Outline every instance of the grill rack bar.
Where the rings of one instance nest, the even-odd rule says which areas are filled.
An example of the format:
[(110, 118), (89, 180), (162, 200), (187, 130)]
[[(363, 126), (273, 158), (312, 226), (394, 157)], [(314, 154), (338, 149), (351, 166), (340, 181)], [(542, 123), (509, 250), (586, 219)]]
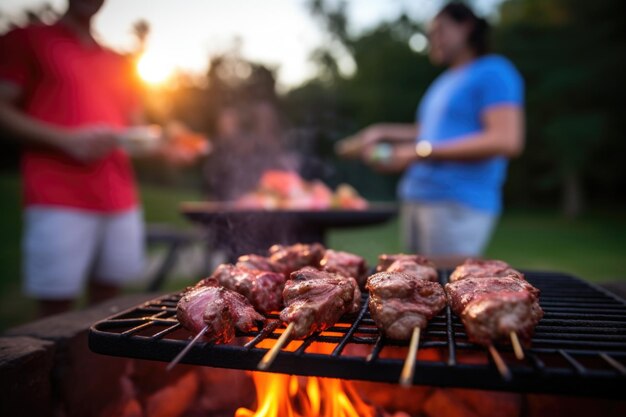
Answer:
[[(537, 327), (532, 347), (526, 350), (526, 360), (515, 360), (509, 346), (498, 346), (514, 376), (510, 382), (502, 380), (484, 348), (468, 342), (463, 325), (447, 306), (441, 314), (434, 318), (422, 334), (413, 384), (419, 385), (448, 386), (509, 391), (571, 394), (613, 398), (619, 398), (626, 388), (626, 301), (597, 286), (568, 275), (543, 272), (526, 272), (529, 282), (541, 290), (540, 302), (546, 314)], [(317, 333), (302, 341), (293, 341), (280, 352), (269, 372), (273, 372), (397, 383), (408, 342), (386, 340), (376, 329), (367, 309), (367, 295), (364, 295), (362, 307), (358, 313), (343, 317), (335, 326), (321, 333)], [(108, 355), (170, 361), (188, 342), (192, 335), (182, 327), (175, 317), (176, 304), (181, 294), (171, 294), (118, 314), (91, 327), (88, 344), (93, 351)], [(240, 335), (236, 342), (225, 345), (214, 345), (200, 341), (181, 362), (191, 364), (248, 370), (253, 370), (267, 350), (266, 341), (278, 338), (284, 329), (275, 313), (268, 315), (269, 322), (262, 330)], [(440, 271), (440, 282), (447, 282), (450, 271)]]

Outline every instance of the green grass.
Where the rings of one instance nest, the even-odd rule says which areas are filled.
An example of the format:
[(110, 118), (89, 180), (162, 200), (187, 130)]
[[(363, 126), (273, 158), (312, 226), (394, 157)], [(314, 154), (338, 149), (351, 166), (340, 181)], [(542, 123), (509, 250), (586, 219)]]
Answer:
[[(626, 280), (626, 215), (624, 211), (611, 210), (604, 212), (595, 211), (575, 221), (566, 221), (555, 212), (543, 211), (520, 211), (510, 210), (502, 218), (486, 255), (490, 257), (503, 259), (520, 268), (552, 270), (568, 272), (592, 281)], [(20, 295), (20, 253), (21, 217), (19, 180), (16, 175), (0, 175), (0, 264), (2, 275), (0, 282), (0, 329), (31, 319), (34, 309), (34, 303)], [(381, 226), (349, 230), (339, 230), (329, 233), (328, 244), (332, 248), (351, 251), (365, 256), (370, 262), (374, 261), (379, 253), (401, 251), (398, 221), (393, 221)], [(166, 223), (181, 227), (190, 227), (189, 223), (178, 214), (178, 203), (184, 200), (197, 200), (200, 194), (184, 190), (146, 186), (142, 186), (141, 193), (146, 219), (148, 223)], [(179, 288), (181, 284), (177, 281), (174, 285)]]
[[(518, 211), (512, 210), (502, 217), (485, 256), (491, 258), (502, 259), (521, 269), (537, 269), (567, 272), (594, 282), (618, 280), (626, 280), (626, 214), (613, 211), (605, 213), (592, 213), (574, 221), (564, 220), (557, 212), (535, 211)], [(399, 223), (395, 221), (382, 226), (356, 230), (336, 231), (329, 235), (329, 246), (338, 249), (352, 251), (363, 255), (372, 263), (378, 254), (384, 252), (394, 252), (402, 250), (399, 238)]]
[[(21, 264), (20, 238), (22, 230), (20, 192), (20, 181), (17, 175), (5, 175), (0, 175), (0, 241), (0, 265), (2, 276), (0, 280), (0, 331), (10, 326), (32, 319), (35, 311), (35, 303), (21, 294)], [(144, 214), (147, 222), (154, 223), (166, 223), (181, 227), (190, 227), (189, 223), (178, 213), (178, 205), (180, 201), (189, 200), (196, 200), (200, 198), (199, 194), (188, 190), (166, 189), (153, 186), (142, 186), (141, 191), (141, 197), (144, 207)]]

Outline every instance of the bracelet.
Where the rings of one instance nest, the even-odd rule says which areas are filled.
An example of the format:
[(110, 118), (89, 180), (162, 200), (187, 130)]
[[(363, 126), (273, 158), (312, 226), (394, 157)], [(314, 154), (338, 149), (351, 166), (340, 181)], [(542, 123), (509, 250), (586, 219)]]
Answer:
[(430, 142), (426, 140), (422, 140), (418, 141), (415, 147), (415, 151), (418, 157), (423, 158), (428, 158), (432, 153), (433, 148), (431, 142)]

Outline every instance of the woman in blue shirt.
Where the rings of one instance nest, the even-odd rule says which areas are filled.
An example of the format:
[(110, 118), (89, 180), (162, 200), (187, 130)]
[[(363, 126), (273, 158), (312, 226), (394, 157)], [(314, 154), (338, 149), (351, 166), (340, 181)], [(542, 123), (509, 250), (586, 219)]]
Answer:
[(402, 204), (403, 229), (407, 249), (437, 257), (464, 256), (479, 256), (488, 242), (502, 207), (502, 187), (506, 177), (507, 159), (521, 154), (524, 142), (523, 80), (511, 62), (504, 57), (487, 53), (487, 38), (488, 26), (485, 20), (477, 17), (465, 4), (451, 2), (436, 15), (429, 28), (430, 58), (433, 63), (449, 67), (429, 87), (419, 106), (415, 124), (376, 124), (339, 143), (339, 153), (347, 156), (357, 155), (363, 158), (375, 168), (384, 171), (405, 171), (398, 190)]

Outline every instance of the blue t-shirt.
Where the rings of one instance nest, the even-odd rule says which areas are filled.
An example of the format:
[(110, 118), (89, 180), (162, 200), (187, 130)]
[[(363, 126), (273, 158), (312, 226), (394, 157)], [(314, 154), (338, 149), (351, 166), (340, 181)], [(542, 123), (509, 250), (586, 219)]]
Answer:
[[(524, 87), (522, 78), (511, 62), (502, 56), (488, 55), (477, 59), (461, 67), (447, 70), (433, 82), (422, 99), (417, 112), (420, 133), (419, 139), (427, 140), (435, 144), (478, 133), (483, 129), (482, 119), (483, 112), (493, 106), (506, 104), (523, 106)], [(399, 195), (402, 200), (415, 201), (453, 201), (483, 211), (496, 214), (502, 210), (501, 189), (506, 177), (507, 161), (503, 156), (474, 161), (421, 161), (410, 166), (399, 184)]]

